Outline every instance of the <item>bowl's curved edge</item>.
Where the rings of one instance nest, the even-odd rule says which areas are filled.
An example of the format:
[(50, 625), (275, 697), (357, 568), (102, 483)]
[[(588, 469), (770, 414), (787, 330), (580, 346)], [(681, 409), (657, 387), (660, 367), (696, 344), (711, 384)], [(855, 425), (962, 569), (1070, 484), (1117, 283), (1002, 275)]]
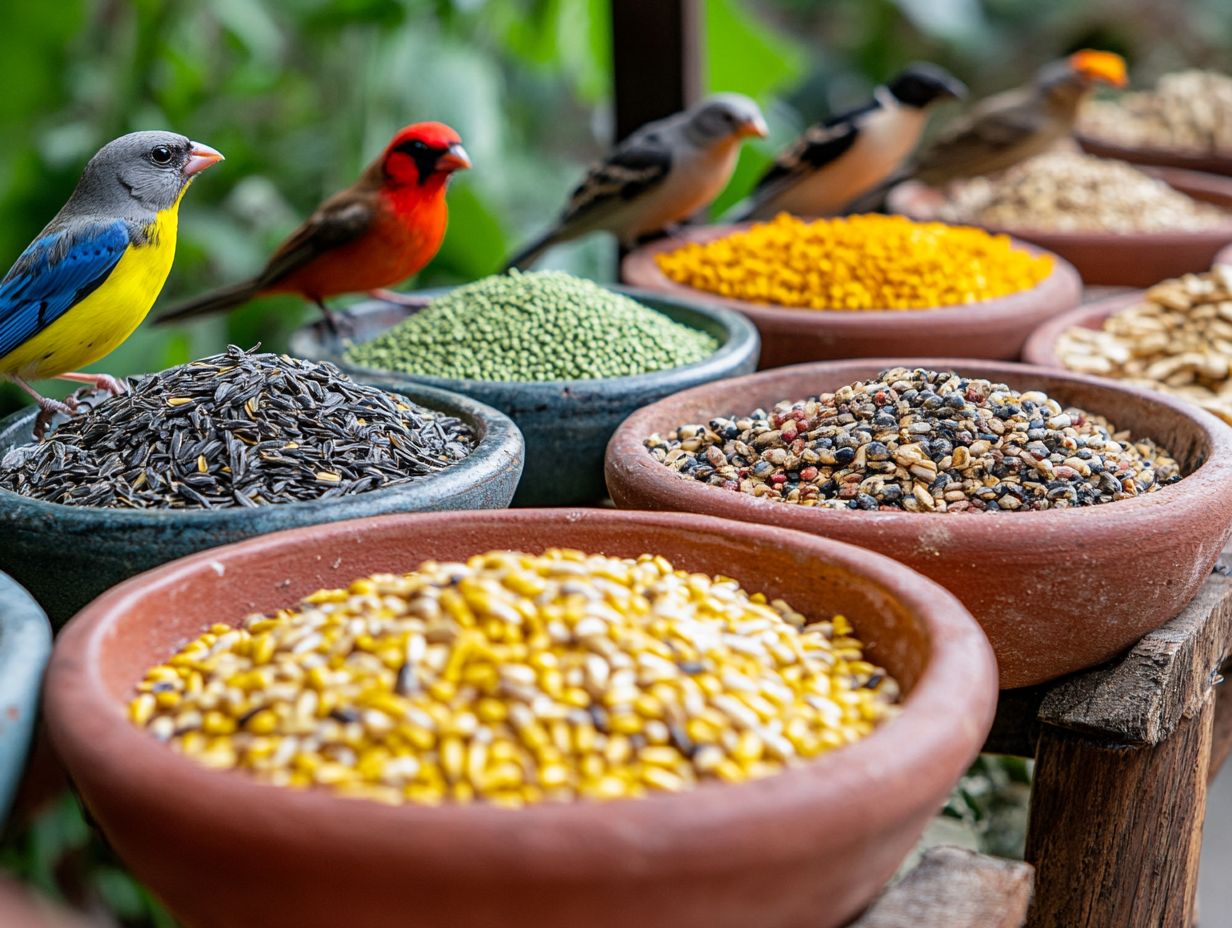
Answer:
[[(677, 315), (700, 317), (722, 332), (720, 348), (700, 362), (626, 377), (544, 381), (486, 381), (444, 378), (365, 367), (346, 360), (344, 347), (317, 322), (302, 326), (292, 335), (292, 347), (300, 356), (331, 362), (361, 382), (431, 387), (478, 399), (517, 416), (520, 411), (560, 402), (562, 396), (585, 402), (620, 406), (646, 395), (663, 395), (686, 386), (703, 383), (753, 369), (760, 345), (759, 331), (747, 318), (716, 301), (703, 298), (684, 298), (635, 287), (609, 286), (611, 290), (640, 301), (678, 321)], [(362, 320), (389, 311), (388, 304), (367, 300), (347, 308), (343, 316)], [(447, 288), (421, 291), (426, 297), (448, 292)], [(653, 306), (662, 302), (670, 306)]]
[(5, 822), (23, 770), (33, 733), (44, 670), (51, 654), (52, 636), (47, 616), (28, 592), (7, 575), (0, 573), (0, 831)]
[(1034, 330), (1024, 345), (1022, 353), (1023, 363), (1068, 371), (1056, 354), (1056, 344), (1061, 334), (1071, 328), (1076, 327), (1095, 329), (1100, 328), (1104, 321), (1117, 312), (1143, 300), (1145, 291), (1136, 290), (1129, 293), (1117, 295), (1082, 305), (1047, 320)]
[[(354, 848), (357, 840), (399, 855), (407, 853), (405, 834), (449, 820), (450, 834), (432, 843), (430, 852), (469, 866), (514, 867), (527, 850), (527, 835), (535, 834), (535, 853), (566, 874), (582, 873), (593, 860), (577, 843), (559, 839), (558, 826), (572, 834), (598, 832), (622, 845), (648, 839), (656, 854), (688, 854), (699, 860), (715, 860), (714, 830), (743, 827), (753, 845), (776, 839), (764, 818), (776, 820), (833, 796), (834, 789), (865, 789), (867, 780), (927, 779), (930, 792), (942, 797), (978, 751), (992, 720), (996, 699), (996, 665), (984, 635), (959, 602), (944, 589), (886, 557), (844, 544), (771, 528), (690, 515), (581, 510), (522, 510), (473, 513), (473, 518), (492, 525), (533, 518), (550, 524), (586, 521), (620, 527), (720, 534), (753, 543), (797, 544), (802, 552), (823, 556), (888, 588), (924, 620), (938, 647), (899, 716), (858, 743), (767, 780), (695, 789), (688, 793), (633, 800), (620, 804), (617, 830), (606, 803), (543, 804), (511, 813), (490, 806), (387, 808), (374, 803), (352, 802), (347, 816), (336, 815), (340, 799), (312, 791), (285, 790), (256, 783), (235, 774), (209, 770), (173, 752), (131, 726), (97, 671), (100, 641), (114, 632), (118, 619), (151, 584), (174, 584), (235, 552), (297, 540), (315, 544), (302, 529), (259, 538), (176, 561), (119, 585), (82, 612), (62, 633), (47, 681), (48, 713), (54, 723), (53, 740), (69, 768), (97, 773), (100, 764), (118, 778), (126, 765), (136, 765), (145, 777), (167, 778), (180, 784), (208, 783), (208, 796), (191, 793), (169, 801), (202, 804), (204, 815), (219, 801), (232, 811), (261, 808), (257, 817), (291, 815), (313, 823), (317, 838), (333, 848)], [(332, 526), (331, 531), (425, 531), (449, 524), (441, 513), (381, 517)], [(883, 803), (870, 811), (872, 832), (906, 815), (927, 815), (924, 806), (905, 812), (903, 796), (889, 790)], [(956, 737), (963, 750), (936, 756), (941, 746)], [(901, 767), (890, 772), (883, 761), (887, 748)], [(956, 703), (970, 710), (957, 718)]]
[[(257, 535), (294, 527), (404, 511), (429, 511), (456, 508), (502, 508), (510, 505), (525, 463), (524, 436), (508, 416), (476, 400), (423, 385), (398, 385), (391, 389), (430, 408), (457, 416), (477, 431), (479, 442), (468, 457), (442, 470), (410, 482), (340, 498), (294, 502), (256, 509), (234, 508), (223, 510), (124, 510), (69, 507), (0, 490), (0, 530), (8, 540), (0, 557), (0, 570), (8, 570), (30, 589), (57, 627), (94, 596), (133, 573), (186, 554)], [(18, 440), (28, 440), (35, 412), (21, 410), (0, 423), (0, 456)], [(59, 557), (61, 569), (58, 573), (48, 567)], [(75, 582), (66, 584), (63, 577), (71, 572)]]
[[(1118, 382), (1050, 368), (966, 359), (861, 359), (845, 362), (819, 362), (762, 372), (730, 383), (732, 397), (756, 392), (760, 381), (859, 367), (924, 366), (972, 369), (972, 376), (985, 376), (987, 371), (1009, 369), (1018, 380), (1040, 376), (1110, 396), (1130, 394), (1137, 403), (1160, 409), (1160, 415), (1189, 420), (1209, 451), (1198, 467), (1179, 482), (1151, 494), (1106, 505), (1059, 511), (1026, 512), (994, 517), (1014, 526), (1016, 532), (992, 531), (986, 518), (888, 512), (853, 513), (779, 505), (680, 478), (647, 455), (643, 443), (669, 408), (673, 421), (703, 421), (719, 413), (704, 387), (688, 391), (638, 411), (620, 427), (609, 446), (604, 466), (609, 492), (617, 507), (702, 513), (838, 538), (876, 550), (889, 551), (937, 579), (963, 580), (978, 563), (968, 552), (981, 551), (981, 560), (1018, 564), (1029, 551), (1083, 551), (1096, 540), (1132, 559), (1133, 540), (1164, 516), (1176, 528), (1202, 526), (1202, 536), (1193, 535), (1194, 562), (1176, 563), (1164, 597), (1179, 606), (1192, 595), (1215, 562), (1232, 529), (1232, 429), (1208, 413), (1172, 398)], [(1009, 635), (997, 641), (1004, 687), (1035, 684), (1112, 657), (1121, 646), (1112, 640), (1111, 626), (1099, 639), (1099, 660), (1065, 663), (1041, 653), (1016, 650), (1024, 639), (1026, 616), (1009, 623), (999, 613), (993, 618)], [(968, 568), (960, 577), (934, 571), (936, 563), (965, 562)], [(1124, 636), (1142, 621), (1125, 619), (1118, 633)], [(1142, 627), (1134, 639), (1150, 630)], [(1097, 651), (1090, 641), (1084, 649)]]
[(1090, 154), (1147, 166), (1156, 166), (1225, 175), (1232, 175), (1232, 155), (1207, 154), (1176, 149), (1142, 146), (1128, 146), (1108, 141), (1080, 132), (1075, 132), (1074, 136), (1079, 145)]
[(774, 327), (832, 329), (839, 335), (874, 330), (888, 325), (901, 330), (932, 329), (940, 319), (975, 325), (991, 322), (1009, 322), (1025, 310), (1032, 310), (1031, 315), (1045, 318), (1078, 304), (1083, 285), (1078, 271), (1063, 257), (1037, 244), (1011, 236), (1014, 246), (1034, 254), (1046, 254), (1054, 260), (1050, 275), (1031, 289), (975, 303), (906, 311), (884, 310), (863, 310), (856, 312), (821, 311), (749, 302), (709, 293), (680, 284), (667, 277), (654, 260), (659, 254), (677, 249), (686, 244), (709, 241), (744, 229), (755, 223), (736, 223), (689, 228), (676, 236), (660, 239), (642, 246), (627, 254), (621, 264), (622, 279), (644, 291), (685, 300), (708, 300), (735, 310), (761, 324), (772, 323)]

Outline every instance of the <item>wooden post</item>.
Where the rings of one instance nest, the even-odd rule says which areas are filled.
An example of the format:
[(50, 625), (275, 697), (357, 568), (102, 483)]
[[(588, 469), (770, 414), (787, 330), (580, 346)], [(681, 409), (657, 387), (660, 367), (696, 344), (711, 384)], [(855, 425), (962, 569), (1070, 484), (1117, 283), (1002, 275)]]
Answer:
[(1097, 741), (1087, 736), (1044, 725), (1039, 740), (1026, 853), (1037, 872), (1037, 887), (1028, 922), (1029, 928), (1188, 928), (1193, 922), (1214, 712), (1213, 694), (1195, 716), (1182, 718), (1165, 742), (1149, 747), (1132, 747)]
[(701, 0), (611, 0), (612, 51), (616, 139), (620, 140), (645, 123), (677, 112), (697, 99), (701, 91)]

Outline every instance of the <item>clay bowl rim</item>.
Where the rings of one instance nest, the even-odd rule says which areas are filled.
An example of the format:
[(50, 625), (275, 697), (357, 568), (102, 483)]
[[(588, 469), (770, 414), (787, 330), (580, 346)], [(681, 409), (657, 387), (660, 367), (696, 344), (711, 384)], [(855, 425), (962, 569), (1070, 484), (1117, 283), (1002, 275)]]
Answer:
[[(996, 662), (986, 638), (966, 608), (945, 588), (887, 557), (844, 543), (769, 527), (685, 514), (586, 509), (476, 511), (464, 516), (489, 527), (528, 521), (544, 527), (588, 521), (610, 532), (634, 530), (650, 541), (662, 529), (717, 536), (747, 545), (790, 545), (872, 582), (922, 621), (931, 645), (928, 660), (899, 713), (863, 739), (772, 777), (735, 784), (705, 784), (688, 792), (606, 802), (545, 803), (512, 810), (481, 804), (433, 807), (410, 804), (393, 807), (316, 790), (294, 790), (267, 784), (238, 772), (213, 770), (184, 756), (133, 725), (99, 672), (102, 642), (124, 635), (124, 617), (138, 600), (204, 577), (218, 577), (217, 565), (256, 549), (318, 549), (333, 534), (412, 532), (425, 534), (456, 522), (460, 513), (397, 514), (335, 523), (322, 527), (292, 529), (243, 541), (172, 561), (116, 586), (81, 611), (60, 634), (44, 689), (52, 739), (67, 768), (86, 763), (140, 796), (176, 783), (177, 802), (192, 802), (194, 818), (226, 808), (233, 831), (273, 818), (308, 823), (333, 854), (348, 856), (384, 851), (407, 855), (407, 828), (425, 828), (434, 860), (526, 869), (525, 835), (538, 829), (606, 836), (583, 854), (570, 842), (537, 844), (534, 869), (561, 874), (590, 872), (626, 840), (612, 832), (654, 834), (653, 858), (696, 853), (713, 860), (713, 831), (799, 817), (802, 810), (831, 808), (843, 780), (859, 771), (919, 771), (930, 792), (944, 792), (950, 781), (931, 760), (951, 750), (956, 731), (977, 751), (994, 712), (997, 688)], [(919, 802), (898, 792), (876, 805), (866, 820), (870, 834), (901, 820)], [(448, 827), (451, 840), (439, 841)]]
[(1151, 145), (1139, 146), (1120, 144), (1086, 132), (1074, 131), (1074, 139), (1084, 151), (1095, 156), (1124, 161), (1140, 166), (1168, 168), (1227, 176), (1232, 174), (1232, 151), (1200, 151)]
[(1232, 243), (1230, 243), (1218, 252), (1211, 266), (1221, 264), (1232, 264)]
[(695, 243), (705, 243), (765, 222), (739, 222), (686, 228), (676, 235), (650, 242), (629, 253), (621, 262), (621, 278), (634, 280), (642, 289), (686, 299), (706, 299), (720, 301), (755, 321), (795, 326), (805, 333), (812, 329), (850, 330), (895, 327), (924, 320), (963, 320), (966, 324), (975, 326), (992, 321), (1004, 321), (1023, 311), (1024, 305), (1049, 297), (1058, 298), (1071, 290), (1076, 301), (1081, 291), (1081, 277), (1069, 261), (1041, 246), (1011, 236), (1013, 247), (1037, 255), (1048, 255), (1054, 262), (1049, 275), (1031, 288), (991, 299), (965, 304), (953, 304), (907, 310), (877, 309), (853, 311), (821, 310), (747, 301), (712, 293), (677, 283), (666, 276), (654, 260), (657, 255)]
[[(1127, 245), (1142, 249), (1175, 245), (1181, 243), (1192, 246), (1202, 245), (1212, 247), (1232, 242), (1232, 177), (1174, 167), (1134, 165), (1138, 169), (1163, 181), (1175, 189), (1197, 200), (1220, 207), (1230, 214), (1226, 222), (1216, 226), (1195, 230), (1182, 229), (1123, 233), (1103, 231), (1059, 230), (1026, 226), (996, 226), (977, 222), (949, 223), (977, 228), (996, 234), (1004, 234), (1013, 238), (1040, 242), (1055, 247), (1077, 246), (1123, 248)], [(903, 199), (925, 186), (917, 181), (908, 181), (892, 188), (887, 195), (887, 209), (917, 221), (949, 221), (936, 218), (935, 213), (902, 204)], [(1216, 202), (1210, 197), (1224, 197), (1229, 201), (1225, 204)]]
[[(818, 379), (829, 373), (852, 369), (921, 368), (957, 371), (964, 376), (984, 377), (996, 371), (994, 382), (1020, 383), (1043, 377), (1105, 392), (1124, 393), (1159, 409), (1161, 416), (1178, 416), (1191, 421), (1205, 439), (1202, 463), (1175, 483), (1137, 497), (1092, 506), (996, 514), (991, 520), (980, 513), (956, 514), (842, 510), (777, 503), (681, 478), (648, 455), (642, 441), (655, 430), (651, 423), (666, 409), (685, 404), (707, 388), (692, 388), (638, 410), (621, 424), (612, 438), (605, 457), (605, 471), (611, 496), (614, 482), (632, 488), (637, 496), (679, 501), (673, 509), (744, 520), (761, 521), (816, 533), (836, 525), (896, 529), (908, 536), (929, 524), (944, 524), (955, 546), (982, 541), (990, 531), (1024, 532), (1047, 525), (1052, 531), (1050, 545), (1061, 545), (1060, 532), (1078, 544), (1092, 529), (1123, 529), (1125, 520), (1137, 518), (1150, 519), (1156, 506), (1188, 499), (1203, 487), (1232, 481), (1232, 430), (1211, 414), (1165, 395), (1110, 380), (1037, 365), (959, 358), (872, 358), (807, 363), (769, 370), (724, 382), (729, 395), (736, 396), (756, 378), (769, 379), (791, 374), (801, 379)], [(1085, 410), (1100, 416), (1101, 409)]]
[(1071, 371), (1059, 360), (1055, 350), (1060, 335), (1068, 329), (1077, 327), (1098, 330), (1104, 321), (1119, 311), (1144, 301), (1146, 291), (1140, 289), (1127, 293), (1119, 294), (1085, 304), (1052, 318), (1037, 328), (1023, 346), (1022, 357), (1025, 363), (1065, 371)]
[[(524, 381), (500, 380), (453, 379), (363, 366), (346, 360), (345, 351), (326, 350), (323, 357), (344, 371), (367, 382), (397, 378), (401, 382), (419, 383), (447, 391), (471, 394), (498, 391), (517, 392), (536, 398), (559, 398), (562, 394), (603, 393), (611, 397), (642, 393), (648, 389), (669, 387), (680, 380), (700, 376), (712, 379), (723, 377), (728, 370), (750, 357), (755, 358), (760, 348), (760, 334), (754, 325), (740, 314), (712, 300), (693, 300), (644, 288), (595, 282), (599, 286), (643, 303), (648, 300), (677, 304), (675, 308), (702, 315), (719, 325), (724, 334), (718, 348), (703, 360), (666, 369), (619, 377)], [(319, 334), (321, 322), (313, 322), (300, 327), (292, 336), (293, 348), (311, 333), (316, 345), (324, 344)], [(354, 304), (342, 312), (343, 318), (375, 312), (382, 301), (370, 300)], [(434, 298), (458, 288), (446, 287), (417, 291), (407, 295)]]
[[(526, 449), (519, 429), (506, 414), (478, 400), (430, 385), (401, 383), (395, 384), (364, 381), (366, 385), (373, 386), (439, 412), (448, 413), (483, 429), (479, 443), (465, 459), (431, 474), (403, 483), (341, 497), (222, 509), (133, 509), (70, 505), (29, 497), (0, 487), (0, 521), (73, 518), (79, 522), (103, 524), (110, 529), (150, 529), (173, 523), (193, 527), (241, 527), (268, 513), (288, 513), (308, 521), (320, 514), (338, 512), (340, 507), (356, 507), (400, 497), (414, 497), (431, 485), (442, 499), (471, 486), (486, 484), (504, 470), (504, 456), (511, 452), (514, 461), (523, 457)], [(0, 420), (0, 436), (31, 421), (36, 412), (26, 408)]]

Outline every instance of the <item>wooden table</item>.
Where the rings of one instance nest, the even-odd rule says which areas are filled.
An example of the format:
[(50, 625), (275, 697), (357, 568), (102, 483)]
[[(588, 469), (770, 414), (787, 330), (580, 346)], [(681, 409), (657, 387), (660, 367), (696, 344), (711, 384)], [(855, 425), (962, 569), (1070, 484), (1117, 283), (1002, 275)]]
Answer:
[(1196, 889), (1208, 785), (1232, 750), (1232, 687), (1218, 685), (1232, 668), (1232, 555), (1227, 553), (1187, 609), (1114, 663), (1042, 686), (1003, 692), (985, 751), (1036, 758), (1025, 863), (1001, 860), (953, 848), (934, 848), (904, 880), (892, 887), (850, 928), (1189, 928), (1196, 923)]

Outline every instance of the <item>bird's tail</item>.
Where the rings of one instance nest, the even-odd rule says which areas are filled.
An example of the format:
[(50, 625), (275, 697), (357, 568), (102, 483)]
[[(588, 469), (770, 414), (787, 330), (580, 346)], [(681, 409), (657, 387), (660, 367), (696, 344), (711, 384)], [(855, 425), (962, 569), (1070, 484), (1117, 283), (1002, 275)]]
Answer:
[(226, 310), (248, 301), (257, 295), (261, 288), (259, 281), (253, 279), (215, 290), (180, 304), (156, 318), (155, 323), (159, 325)]
[(505, 272), (511, 269), (525, 270), (530, 266), (545, 252), (563, 239), (559, 236), (559, 229), (552, 229), (528, 244), (508, 259), (504, 268)]

